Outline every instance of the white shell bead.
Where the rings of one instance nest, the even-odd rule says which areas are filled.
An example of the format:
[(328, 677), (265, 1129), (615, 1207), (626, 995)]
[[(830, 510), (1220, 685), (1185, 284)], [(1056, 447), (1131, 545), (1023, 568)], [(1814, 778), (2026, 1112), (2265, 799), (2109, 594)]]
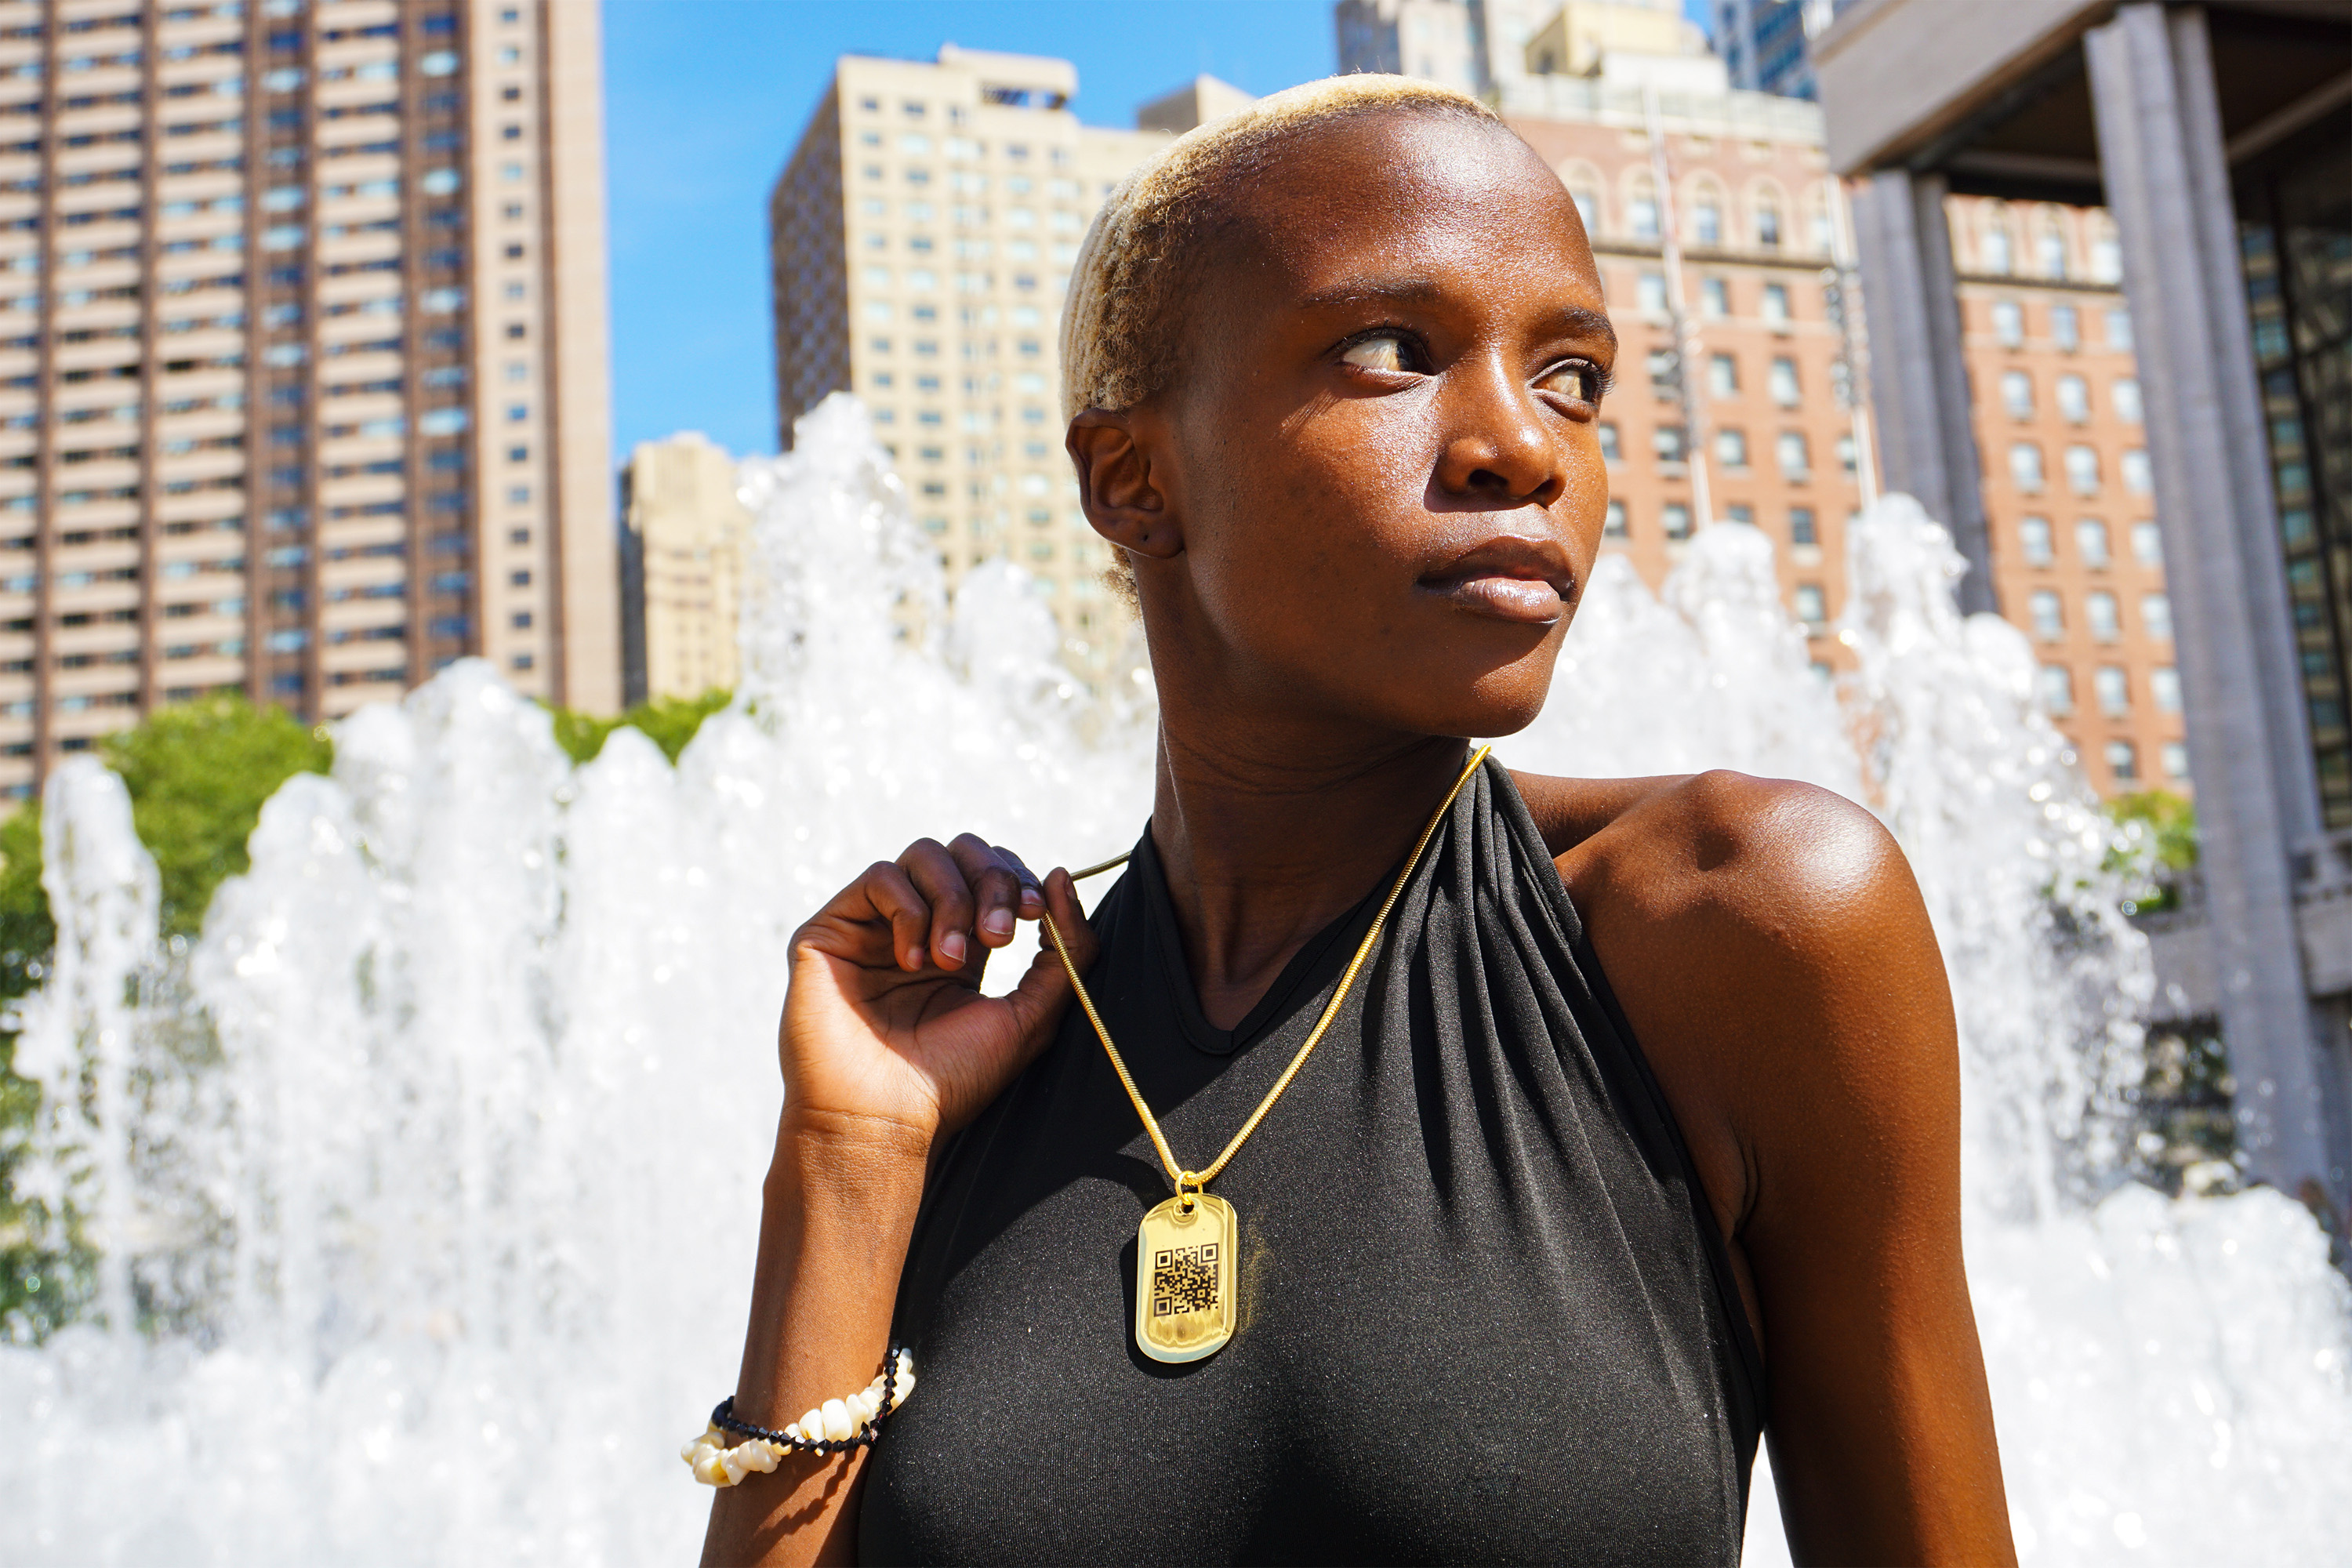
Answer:
[(825, 1434), (825, 1422), (823, 1411), (818, 1408), (811, 1408), (801, 1416), (798, 1425), (804, 1436), (813, 1441), (824, 1439)]
[(821, 1407), (825, 1438), (836, 1441), (847, 1438), (854, 1435), (855, 1427), (845, 1403), (839, 1399), (830, 1399)]

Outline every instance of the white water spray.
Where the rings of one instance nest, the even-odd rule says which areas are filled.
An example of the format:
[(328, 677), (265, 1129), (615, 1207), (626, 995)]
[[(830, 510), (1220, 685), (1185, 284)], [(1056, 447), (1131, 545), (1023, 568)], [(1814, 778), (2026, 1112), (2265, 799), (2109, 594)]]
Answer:
[[(804, 420), (794, 455), (745, 466), (763, 591), (745, 622), (743, 689), (671, 768), (640, 734), (617, 731), (593, 764), (570, 768), (541, 713), (474, 663), (341, 727), (333, 777), (297, 776), (264, 809), (247, 877), (226, 885), (185, 960), (156, 945), (154, 883), (117, 780), (84, 763), (52, 778), (44, 830), (60, 947), (47, 987), (26, 1004), (17, 1063), (49, 1096), (21, 1189), (79, 1207), (103, 1258), (98, 1320), (0, 1354), (0, 1507), (12, 1563), (656, 1563), (689, 1556), (708, 1502), (675, 1455), (734, 1372), (778, 1088), (772, 1042), (789, 932), (824, 894), (914, 837), (971, 828), (1040, 864), (1083, 864), (1129, 843), (1149, 806), (1150, 703), (1089, 698), (1054, 662), (1050, 617), (1009, 568), (973, 574), (947, 620), (939, 574), (856, 405), (839, 399)], [(2308, 1217), (2273, 1193), (2177, 1202), (2113, 1182), (2116, 1091), (2134, 1072), (2147, 960), (2098, 872), (2106, 840), (2094, 803), (2028, 696), (2030, 662), (2012, 631), (1953, 611), (1949, 542), (1899, 499), (1855, 528), (1848, 637), (1862, 669), (1844, 708), (1810, 672), (1756, 531), (1721, 524), (1696, 538), (1659, 601), (1614, 560), (1595, 574), (1546, 715), (1501, 751), (1516, 767), (1609, 775), (1721, 766), (1809, 779), (1872, 803), (1911, 854), (1951, 967), (1967, 1057), (1970, 1258), (2021, 1547), (2030, 1562), (2328, 1562), (2338, 1554), (2330, 1503), (2352, 1466), (2347, 1295)], [(1759, 1562), (1783, 1555), (1765, 1487), (1750, 1532)]]

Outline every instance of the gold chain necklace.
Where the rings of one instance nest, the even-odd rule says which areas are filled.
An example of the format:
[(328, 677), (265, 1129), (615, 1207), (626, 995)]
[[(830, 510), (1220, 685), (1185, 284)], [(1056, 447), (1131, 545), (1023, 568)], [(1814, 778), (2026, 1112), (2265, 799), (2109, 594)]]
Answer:
[[(1114, 1044), (1073, 962), (1061, 932), (1049, 913), (1043, 921), (1078, 1000), (1165, 1168), (1176, 1195), (1148, 1211), (1140, 1224), (1138, 1241), (1136, 1341), (1143, 1354), (1164, 1363), (1185, 1363), (1212, 1355), (1231, 1340), (1235, 1322), (1238, 1220), (1230, 1204), (1204, 1191), (1249, 1139), (1298, 1073), (1336, 1017), (1423, 852), (1455, 798), (1492, 750), (1479, 748), (1430, 818), (1317, 1023), (1287, 1068), (1215, 1160), (1202, 1172), (1181, 1168)], [(1128, 860), (1124, 855), (1076, 873), (1074, 881), (1115, 868)]]

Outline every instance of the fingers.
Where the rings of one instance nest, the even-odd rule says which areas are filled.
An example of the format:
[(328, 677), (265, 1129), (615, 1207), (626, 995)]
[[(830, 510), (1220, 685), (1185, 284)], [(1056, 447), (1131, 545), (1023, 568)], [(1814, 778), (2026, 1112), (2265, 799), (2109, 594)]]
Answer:
[[(946, 846), (929, 838), (916, 841), (895, 862), (878, 861), (834, 898), (795, 940), (868, 965), (886, 962), (911, 973), (930, 966), (976, 976), (984, 966), (987, 951), (1013, 941), (1019, 921), (1038, 919), (1048, 906), (1037, 879), (1014, 853), (966, 833)], [(887, 927), (887, 957), (884, 955), (882, 924)]]
[[(1053, 1029), (1073, 995), (1066, 971), (1049, 934), (1042, 930), (1039, 936), (1040, 951), (1014, 992), (1006, 998), (1022, 1016), (1024, 1029), (1034, 1044), (1041, 1044)], [(1083, 978), (1099, 954), (1099, 946), (1067, 870), (1057, 868), (1046, 878), (1042, 889), (1041, 912), (1049, 913), (1054, 930), (1060, 934), (1071, 965)]]

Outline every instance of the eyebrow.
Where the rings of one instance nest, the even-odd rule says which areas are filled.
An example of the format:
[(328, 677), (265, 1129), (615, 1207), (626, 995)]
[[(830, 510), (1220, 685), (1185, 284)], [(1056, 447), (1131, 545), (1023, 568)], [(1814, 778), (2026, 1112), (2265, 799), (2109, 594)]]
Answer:
[[(1301, 310), (1369, 302), (1402, 305), (1426, 305), (1441, 299), (1444, 291), (1435, 281), (1423, 277), (1389, 279), (1348, 279), (1307, 294), (1297, 302)], [(1556, 335), (1599, 338), (1614, 351), (1619, 342), (1608, 314), (1583, 306), (1565, 305), (1549, 313), (1548, 325)]]

